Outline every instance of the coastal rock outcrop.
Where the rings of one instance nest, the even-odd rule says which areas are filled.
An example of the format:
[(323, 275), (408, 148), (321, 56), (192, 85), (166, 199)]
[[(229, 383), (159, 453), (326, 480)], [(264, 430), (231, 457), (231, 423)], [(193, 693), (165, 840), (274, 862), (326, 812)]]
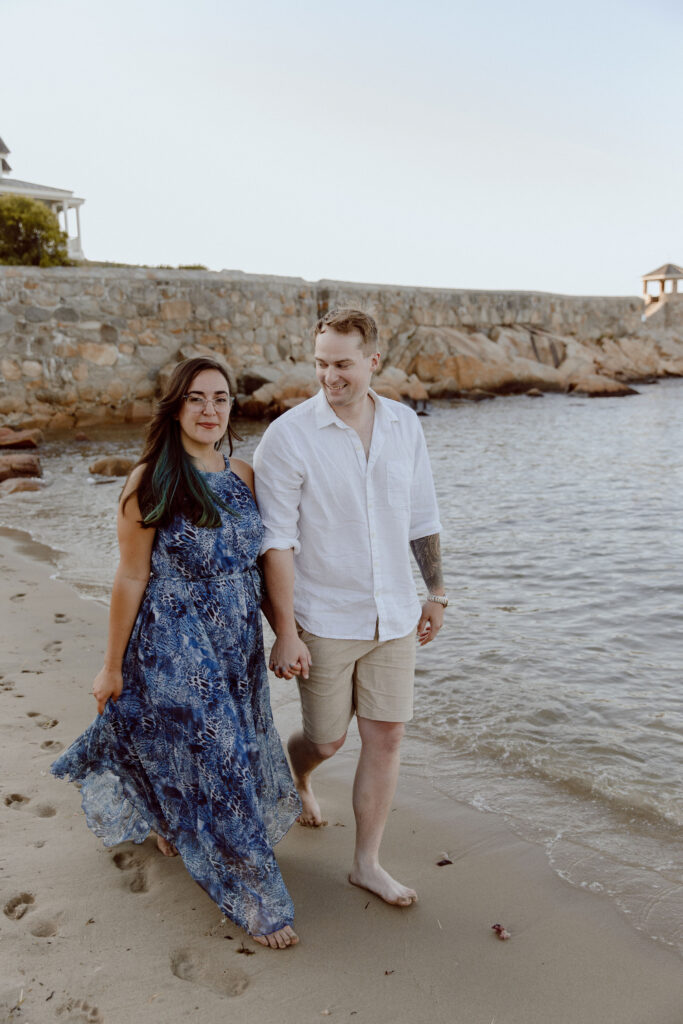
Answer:
[(36, 430), (14, 430), (10, 428), (0, 428), (0, 449), (34, 449), (38, 447), (43, 439), (42, 431)]
[(127, 476), (135, 465), (135, 460), (121, 457), (103, 457), (92, 463), (89, 467), (89, 472), (94, 475), (101, 475), (111, 477), (123, 477)]
[(578, 377), (570, 386), (569, 390), (576, 394), (586, 395), (590, 397), (623, 397), (638, 394), (636, 390), (616, 380), (597, 374)]
[(0, 455), (0, 482), (11, 478), (22, 477), (42, 477), (42, 470), (39, 458), (31, 454), (21, 454), (9, 453), (11, 454)]
[(0, 497), (16, 493), (43, 490), (45, 485), (42, 481), (32, 478), (10, 478), (0, 482)]

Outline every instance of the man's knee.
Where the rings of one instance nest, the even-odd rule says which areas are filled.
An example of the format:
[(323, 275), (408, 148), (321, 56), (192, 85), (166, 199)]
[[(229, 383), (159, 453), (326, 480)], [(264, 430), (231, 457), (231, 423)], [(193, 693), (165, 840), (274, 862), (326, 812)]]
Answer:
[(333, 756), (342, 746), (344, 744), (346, 737), (346, 732), (339, 739), (331, 742), (322, 744), (309, 741), (314, 749), (317, 756), (320, 760), (326, 760)]
[(361, 742), (371, 744), (373, 748), (382, 750), (388, 753), (395, 752), (400, 746), (405, 730), (405, 724), (401, 722), (383, 722), (366, 719), (358, 719)]

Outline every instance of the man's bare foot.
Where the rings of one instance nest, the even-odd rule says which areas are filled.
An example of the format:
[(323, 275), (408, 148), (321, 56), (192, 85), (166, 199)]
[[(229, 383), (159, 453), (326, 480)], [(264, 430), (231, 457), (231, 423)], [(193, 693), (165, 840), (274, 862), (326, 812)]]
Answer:
[(348, 877), (349, 882), (354, 885), (367, 890), (377, 895), (389, 904), (401, 906), (408, 906), (418, 901), (418, 897), (415, 891), (400, 884), (387, 873), (378, 863), (367, 867), (354, 866)]
[(323, 819), (319, 805), (317, 800), (310, 785), (310, 781), (302, 782), (295, 778), (295, 782), (302, 804), (302, 812), (297, 819), (298, 823), (304, 826), (317, 828), (328, 824), (327, 820)]
[(157, 834), (157, 847), (164, 856), (169, 857), (174, 857), (178, 855), (178, 851), (174, 845), (161, 836)]
[(299, 940), (298, 936), (290, 926), (284, 926), (286, 927), (270, 934), (257, 936), (253, 936), (254, 940), (264, 946), (276, 949), (283, 949), (298, 944)]

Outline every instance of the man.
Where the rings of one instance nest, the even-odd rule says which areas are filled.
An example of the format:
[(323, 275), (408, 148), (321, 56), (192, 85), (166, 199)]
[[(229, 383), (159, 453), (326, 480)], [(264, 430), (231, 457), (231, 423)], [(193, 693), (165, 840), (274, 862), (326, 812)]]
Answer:
[[(356, 845), (349, 881), (375, 893), (388, 903), (406, 906), (417, 900), (416, 892), (393, 879), (379, 864), (379, 848), (398, 779), (400, 745), (405, 722), (411, 719), (416, 635), (421, 646), (432, 641), (442, 625), (446, 598), (442, 579), (438, 513), (425, 442), (419, 419), (410, 409), (374, 394), (369, 385), (379, 362), (377, 326), (371, 316), (355, 309), (337, 309), (320, 318), (315, 328), (315, 364), (321, 392), (278, 418), (267, 430), (254, 455), (257, 498), (266, 529), (263, 548), (265, 581), (273, 608), (276, 637), (269, 665), (280, 679), (298, 675), (304, 730), (291, 736), (288, 746), (294, 778), (302, 800), (301, 824), (321, 826), (321, 812), (311, 786), (311, 772), (343, 745), (351, 718), (356, 714), (362, 746), (353, 787)], [(420, 608), (410, 566), (411, 547), (427, 588), (428, 598)]]

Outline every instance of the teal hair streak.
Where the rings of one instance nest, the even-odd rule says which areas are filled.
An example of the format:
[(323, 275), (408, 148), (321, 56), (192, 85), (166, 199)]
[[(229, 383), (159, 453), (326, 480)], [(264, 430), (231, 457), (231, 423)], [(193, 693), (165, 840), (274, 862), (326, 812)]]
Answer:
[(186, 498), (200, 512), (194, 524), (200, 527), (217, 528), (222, 524), (216, 505), (234, 517), (240, 515), (213, 492), (200, 472), (196, 469), (175, 432), (170, 432), (166, 437), (152, 474), (151, 483), (151, 493), (152, 509), (143, 516), (144, 526), (151, 526), (167, 523), (176, 511), (180, 510)]

